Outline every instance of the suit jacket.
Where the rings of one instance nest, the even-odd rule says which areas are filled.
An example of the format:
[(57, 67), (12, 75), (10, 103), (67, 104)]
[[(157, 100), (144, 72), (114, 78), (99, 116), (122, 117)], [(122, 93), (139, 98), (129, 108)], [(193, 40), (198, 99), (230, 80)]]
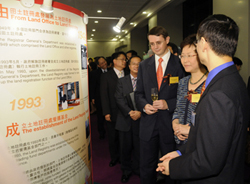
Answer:
[[(145, 60), (140, 63), (139, 68), (137, 79), (137, 86), (135, 94), (135, 98), (138, 111), (139, 109), (142, 113), (140, 127), (140, 138), (146, 141), (150, 140), (156, 123), (160, 131), (165, 132), (163, 138), (169, 142), (167, 143), (174, 144), (174, 137), (172, 127), (172, 115), (176, 105), (177, 91), (178, 83), (174, 84), (169, 84), (168, 80), (163, 79), (160, 89), (158, 93), (158, 99), (163, 99), (168, 103), (169, 110), (160, 110), (156, 113), (152, 115), (148, 115), (142, 111), (146, 104), (152, 104), (153, 102), (151, 98), (151, 88), (158, 88), (156, 73), (155, 62), (155, 57), (153, 56)], [(164, 76), (170, 74), (173, 76), (178, 76), (180, 80), (180, 78), (184, 77), (184, 72), (182, 68), (178, 57), (171, 54), (168, 63)]]
[(132, 125), (133, 127), (134, 131), (139, 133), (139, 120), (136, 121), (132, 120), (129, 114), (130, 111), (133, 110), (133, 105), (131, 99), (130, 100), (129, 95), (132, 91), (133, 93), (133, 88), (131, 79), (130, 75), (128, 75), (124, 77), (119, 79), (117, 85), (115, 96), (116, 102), (119, 109), (117, 117), (116, 129), (120, 131), (129, 131)]
[(117, 117), (117, 113), (118, 111), (115, 98), (114, 96), (116, 89), (118, 78), (113, 68), (111, 70), (103, 74), (102, 74), (100, 87), (100, 91), (101, 101), (103, 113), (104, 116), (108, 114), (112, 115), (111, 116), (111, 120), (114, 122), (116, 121)]
[(246, 130), (249, 119), (249, 100), (245, 84), (239, 74), (235, 66), (230, 66), (217, 74), (208, 85), (201, 98), (196, 108), (196, 112), (195, 123), (191, 127), (187, 144), (180, 148), (181, 154), (183, 155), (170, 161), (170, 177), (174, 179), (181, 179), (186, 181), (183, 183), (202, 184), (219, 184), (223, 183), (230, 184), (243, 184), (244, 174), (244, 152), (246, 136)]

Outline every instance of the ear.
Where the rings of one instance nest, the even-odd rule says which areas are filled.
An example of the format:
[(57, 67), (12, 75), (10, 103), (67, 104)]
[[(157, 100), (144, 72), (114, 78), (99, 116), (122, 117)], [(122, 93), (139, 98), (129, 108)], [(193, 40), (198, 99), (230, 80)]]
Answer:
[(168, 36), (167, 35), (166, 40), (165, 38), (167, 45), (170, 41), (170, 37)]
[(202, 50), (203, 52), (206, 51), (207, 51), (207, 50), (209, 46), (209, 45), (205, 38), (203, 37), (201, 37), (200, 41), (202, 46)]

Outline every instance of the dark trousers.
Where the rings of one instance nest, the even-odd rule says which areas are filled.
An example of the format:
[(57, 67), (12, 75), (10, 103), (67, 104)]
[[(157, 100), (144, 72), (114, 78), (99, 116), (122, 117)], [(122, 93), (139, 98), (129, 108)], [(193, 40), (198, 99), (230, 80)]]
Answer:
[(115, 125), (116, 123), (115, 122), (111, 122), (107, 121), (107, 129), (108, 137), (109, 149), (111, 160), (118, 160), (119, 158), (119, 134), (117, 130), (115, 129)]
[(140, 155), (139, 136), (139, 132), (133, 132), (136, 131), (131, 128), (130, 130), (126, 132), (122, 131), (119, 131), (120, 147), (121, 159), (121, 170), (124, 172), (122, 173), (127, 175), (132, 173), (133, 172), (138, 175), (139, 175), (139, 166)]
[(97, 115), (97, 121), (98, 131), (100, 136), (104, 136), (106, 132), (105, 129), (104, 125), (105, 119), (104, 115), (103, 117), (102, 108), (100, 102), (98, 102), (96, 103)]
[[(163, 156), (164, 155), (174, 150), (175, 146), (175, 144), (166, 144), (166, 141), (162, 140), (160, 137), (157, 129), (155, 129), (151, 138), (149, 141), (146, 141), (140, 140), (140, 156), (141, 154), (140, 161), (140, 172), (141, 184), (155, 184), (156, 182), (156, 177), (157, 175), (156, 170), (159, 159), (159, 148), (161, 152)], [(174, 180), (171, 180), (169, 176), (165, 176), (165, 183), (168, 184), (174, 184)]]

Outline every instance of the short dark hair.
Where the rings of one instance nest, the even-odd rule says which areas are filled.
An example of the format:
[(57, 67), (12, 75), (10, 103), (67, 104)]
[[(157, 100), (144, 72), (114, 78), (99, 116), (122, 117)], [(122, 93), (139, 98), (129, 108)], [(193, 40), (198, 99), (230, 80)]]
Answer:
[(204, 20), (203, 20), (199, 26), (197, 34), (197, 40), (200, 40), (202, 36), (209, 44), (211, 48), (217, 55), (222, 56), (228, 56), (233, 57), (236, 51), (237, 46), (238, 42), (239, 28), (233, 19), (225, 15), (220, 14), (217, 14), (210, 16)]
[(106, 61), (107, 60), (103, 57), (105, 56), (99, 56), (97, 60), (97, 65), (99, 65), (99, 59), (102, 58)]
[(127, 59), (125, 52), (119, 51), (121, 52), (117, 52), (113, 53), (111, 57), (112, 57), (112, 60), (117, 59), (120, 55), (124, 55)]
[[(197, 47), (196, 46), (194, 42), (196, 41), (196, 34), (193, 34), (188, 36), (181, 42), (180, 46), (181, 50), (182, 51), (185, 46), (189, 46), (189, 47), (193, 45), (193, 46)], [(197, 52), (196, 49), (195, 52)]]
[(176, 44), (175, 44), (171, 42), (169, 42), (168, 45), (169, 46), (172, 48), (173, 52), (174, 55), (176, 53), (179, 54), (179, 50)]
[(89, 63), (89, 64), (92, 70), (96, 70), (97, 68), (97, 63), (93, 62)]
[(149, 31), (148, 36), (151, 35), (160, 36), (161, 34), (164, 38), (165, 39), (169, 36), (168, 33), (164, 27), (160, 26), (156, 26), (154, 27)]
[(130, 65), (132, 58), (136, 58), (136, 57), (140, 59), (142, 62), (142, 58), (139, 56), (135, 55), (131, 57), (128, 61), (128, 65)]
[(241, 66), (243, 63), (238, 57), (233, 57), (233, 61), (235, 65), (237, 65)]
[(129, 53), (133, 54), (132, 55), (132, 56), (136, 56), (137, 54), (137, 52), (133, 50), (130, 50), (126, 52), (126, 54)]

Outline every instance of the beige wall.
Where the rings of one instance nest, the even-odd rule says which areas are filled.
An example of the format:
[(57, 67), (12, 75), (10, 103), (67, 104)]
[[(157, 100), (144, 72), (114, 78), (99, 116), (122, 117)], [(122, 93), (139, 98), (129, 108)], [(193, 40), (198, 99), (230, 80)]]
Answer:
[(107, 57), (112, 55), (115, 51), (116, 46), (117, 42), (93, 42), (89, 41), (87, 44), (88, 53), (88, 57), (92, 57), (93, 58), (97, 56), (102, 56)]
[(148, 22), (148, 26), (149, 30), (156, 26), (157, 26), (157, 15), (156, 15), (152, 17), (151, 17)]
[(238, 25), (240, 29), (239, 40), (237, 50), (235, 56), (241, 59), (243, 63), (243, 67), (241, 69), (240, 73), (245, 82), (247, 83), (248, 77), (250, 73), (249, 59), (250, 59), (249, 47), (249, 43), (250, 37), (249, 38), (250, 24), (250, 18), (249, 14), (250, 6), (249, 0), (213, 0), (213, 14), (224, 14), (230, 17), (235, 20)]

